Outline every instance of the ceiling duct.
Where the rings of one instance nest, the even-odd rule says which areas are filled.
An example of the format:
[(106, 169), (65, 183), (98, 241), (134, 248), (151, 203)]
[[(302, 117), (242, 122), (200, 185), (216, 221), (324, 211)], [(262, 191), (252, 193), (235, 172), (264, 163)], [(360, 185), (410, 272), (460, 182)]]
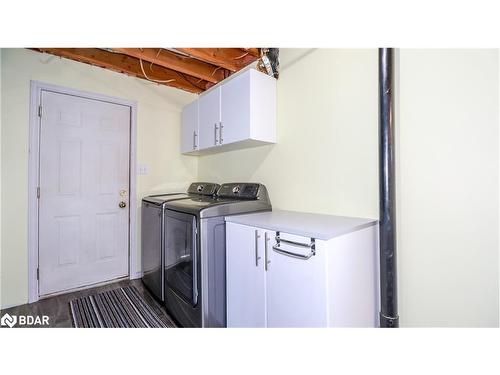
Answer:
[(279, 48), (261, 48), (261, 59), (257, 67), (261, 71), (275, 78), (279, 78)]

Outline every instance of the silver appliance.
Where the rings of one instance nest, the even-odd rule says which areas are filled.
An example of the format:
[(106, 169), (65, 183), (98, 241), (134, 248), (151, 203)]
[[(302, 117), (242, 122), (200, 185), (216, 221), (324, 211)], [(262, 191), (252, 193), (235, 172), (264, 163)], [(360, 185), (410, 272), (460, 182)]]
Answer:
[(141, 223), (141, 243), (142, 279), (144, 284), (157, 299), (164, 301), (164, 249), (165, 243), (164, 239), (165, 229), (165, 203), (181, 199), (187, 199), (191, 197), (208, 196), (213, 196), (216, 192), (219, 186), (218, 184), (208, 183), (195, 183), (190, 186), (187, 193), (178, 193), (154, 195), (142, 198)]
[(164, 280), (165, 304), (169, 313), (182, 327), (226, 327), (226, 315), (225, 222), (224, 217), (231, 215), (272, 210), (272, 206), (265, 186), (257, 183), (227, 183), (221, 185), (215, 197), (202, 196), (165, 202), (165, 261)]

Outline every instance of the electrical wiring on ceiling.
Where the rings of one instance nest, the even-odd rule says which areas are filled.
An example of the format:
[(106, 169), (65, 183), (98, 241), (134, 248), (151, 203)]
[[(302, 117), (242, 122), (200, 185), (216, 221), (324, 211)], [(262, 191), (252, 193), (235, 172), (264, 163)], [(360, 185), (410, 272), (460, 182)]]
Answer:
[(146, 73), (144, 68), (142, 59), (139, 59), (141, 69), (143, 74), (146, 79), (152, 82), (161, 83), (168, 83), (176, 81), (175, 79), (163, 80), (158, 80), (150, 78)]
[(233, 58), (233, 60), (237, 60), (247, 56), (248, 54), (249, 56), (249, 52), (246, 52), (241, 55)]
[(222, 69), (222, 67), (216, 67), (211, 74), (212, 77), (218, 70)]
[[(150, 81), (154, 83), (168, 83), (176, 81), (176, 79), (162, 80), (157, 80), (149, 77), (146, 73), (143, 64), (143, 60), (139, 58), (140, 66), (142, 72), (146, 80)], [(122, 54), (122, 53), (114, 51), (113, 49), (109, 48), (100, 48), (105, 51), (117, 54)], [(140, 49), (142, 53), (143, 52), (143, 48), (138, 48)], [(161, 50), (161, 48), (158, 52), (157, 56), (158, 56)], [(152, 70), (151, 67), (153, 65), (151, 62), (150, 70)]]
[[(213, 75), (219, 70), (223, 68), (219, 66), (216, 66), (213, 71), (212, 70), (211, 76), (215, 76)], [(162, 48), (159, 48), (155, 58), (158, 58), (162, 50)], [(204, 80), (201, 78), (193, 85), (196, 85)], [(189, 81), (183, 74), (183, 78), (190, 83), (193, 84), (191, 81)], [(150, 70), (152, 70), (153, 63), (151, 63), (150, 66)], [(175, 51), (176, 54), (179, 54), (178, 51)]]
[[(206, 90), (205, 86), (200, 87), (199, 83), (203, 82), (203, 78), (194, 81), (190, 80), (187, 76), (177, 71), (174, 72), (179, 76), (180, 80), (174, 78), (166, 80), (162, 80), (151, 78), (146, 71), (143, 59), (138, 58), (142, 74), (145, 79), (153, 83), (163, 84), (178, 81), (178, 82), (183, 81), (198, 89)], [(155, 59), (158, 59), (163, 49), (164, 50), (172, 52), (178, 55), (182, 58), (187, 58), (196, 59), (196, 58), (186, 53), (181, 52), (173, 48), (158, 48)], [(223, 78), (230, 76), (232, 72), (227, 70), (223, 67), (212, 64), (214, 68), (210, 74), (210, 76), (214, 76), (219, 70), (223, 70)], [(232, 60), (240, 60), (251, 54), (247, 51), (240, 55), (232, 58)], [(261, 71), (264, 66), (263, 60), (267, 60), (265, 54), (261, 50), (260, 69)], [(149, 71), (154, 74), (156, 72), (153, 68), (156, 64), (150, 60), (149, 63)], [(113, 53), (122, 54), (121, 52), (117, 52), (110, 48), (100, 48)], [(268, 68), (267, 72), (269, 75), (273, 75)], [(137, 48), (142, 52), (144, 52), (144, 48)], [(266, 67), (269, 68), (269, 62)]]
[[(159, 48), (157, 53), (155, 57), (157, 59), (159, 56), (162, 50), (162, 48)], [(153, 71), (153, 67), (154, 63), (152, 61), (150, 64), (150, 71)], [(142, 48), (140, 49), (141, 51), (142, 53)]]
[[(194, 83), (185, 76), (187, 75), (181, 74), (183, 73), (177, 71), (176, 73), (183, 78), (186, 82), (195, 87), (201, 89), (206, 89), (203, 87), (198, 86), (199, 83), (203, 81), (203, 79), (201, 78), (195, 82)], [(162, 50), (162, 48), (159, 48), (155, 58), (158, 58)], [(218, 70), (222, 67), (216, 67), (212, 73), (211, 75), (213, 76), (217, 70)], [(150, 68), (151, 71), (152, 69), (153, 63), (151, 63)]]

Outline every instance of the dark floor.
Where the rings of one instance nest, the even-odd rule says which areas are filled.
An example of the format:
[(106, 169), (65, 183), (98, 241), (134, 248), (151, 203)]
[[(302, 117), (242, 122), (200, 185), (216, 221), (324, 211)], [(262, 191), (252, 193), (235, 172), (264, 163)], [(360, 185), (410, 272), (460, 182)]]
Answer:
[(73, 327), (69, 303), (71, 300), (97, 293), (131, 285), (135, 286), (142, 296), (160, 316), (168, 316), (164, 308), (155, 300), (144, 286), (140, 278), (135, 280), (125, 280), (93, 288), (78, 291), (47, 298), (34, 303), (17, 306), (11, 308), (0, 310), (0, 317), (5, 313), (12, 315), (25, 315), (40, 316), (45, 315), (49, 316), (49, 327), (55, 327), (64, 328)]

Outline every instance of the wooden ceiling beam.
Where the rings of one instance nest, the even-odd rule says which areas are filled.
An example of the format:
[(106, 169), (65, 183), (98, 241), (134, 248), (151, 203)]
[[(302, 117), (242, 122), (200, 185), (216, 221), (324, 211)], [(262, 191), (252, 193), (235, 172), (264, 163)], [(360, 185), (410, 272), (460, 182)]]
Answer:
[[(139, 59), (119, 53), (110, 52), (102, 49), (92, 48), (34, 48), (34, 50), (51, 54), (104, 68), (139, 78), (147, 79), (143, 73), (141, 68)], [(148, 77), (157, 81), (171, 81), (169, 82), (157, 82), (157, 83), (177, 88), (194, 93), (199, 93), (205, 90), (210, 86), (209, 82), (159, 66), (150, 69), (150, 64), (143, 64), (144, 69)]]
[(261, 48), (240, 48), (243, 50), (247, 52), (251, 55), (257, 58), (257, 59), (261, 57)]
[(238, 48), (174, 48), (177, 50), (199, 60), (222, 67), (231, 71), (236, 72), (258, 59), (248, 51)]
[(218, 66), (184, 56), (164, 49), (156, 48), (113, 48), (113, 50), (163, 67), (178, 71), (203, 80), (214, 83), (218, 83), (228, 76), (229, 72), (225, 69)]

